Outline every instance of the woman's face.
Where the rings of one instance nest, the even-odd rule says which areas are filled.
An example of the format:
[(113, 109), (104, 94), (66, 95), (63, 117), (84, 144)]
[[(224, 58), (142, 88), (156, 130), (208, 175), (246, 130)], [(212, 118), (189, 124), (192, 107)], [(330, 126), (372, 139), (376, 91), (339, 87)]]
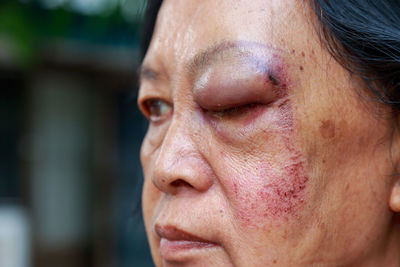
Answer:
[(139, 100), (139, 105), (151, 122), (142, 147), (141, 158), (145, 176), (143, 192), (143, 210), (145, 223), (153, 257), (157, 266), (317, 266), (361, 265), (373, 260), (390, 238), (387, 232), (393, 216), (387, 205), (392, 184), (392, 162), (390, 156), (391, 121), (385, 109), (367, 100), (362, 83), (342, 68), (323, 47), (318, 39), (316, 23), (309, 7), (304, 1), (288, 0), (217, 1), (213, 0), (165, 0), (160, 11), (152, 41), (143, 64)]

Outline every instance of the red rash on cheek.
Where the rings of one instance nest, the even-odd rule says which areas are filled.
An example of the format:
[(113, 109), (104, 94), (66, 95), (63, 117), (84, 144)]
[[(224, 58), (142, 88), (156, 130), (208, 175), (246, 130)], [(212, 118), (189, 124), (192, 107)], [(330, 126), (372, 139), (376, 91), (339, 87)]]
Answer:
[(303, 163), (294, 161), (289, 165), (284, 167), (284, 176), (275, 174), (271, 166), (266, 162), (262, 168), (261, 178), (269, 180), (258, 192), (259, 199), (265, 206), (265, 210), (264, 217), (282, 217), (288, 215), (295, 215), (300, 205), (304, 203), (305, 199), (305, 190), (308, 178), (304, 173)]
[[(302, 206), (306, 200), (306, 186), (308, 181), (308, 177), (305, 173), (303, 162), (296, 160), (296, 156), (293, 156), (291, 162), (278, 171), (273, 167), (271, 163), (267, 162), (260, 163), (256, 174), (250, 174), (245, 177), (246, 182), (234, 183), (233, 188), (238, 207), (237, 215), (243, 223), (248, 226), (256, 226), (265, 221), (265, 218), (284, 219), (291, 217), (296, 217)], [(256, 187), (253, 183), (257, 183)]]
[(305, 168), (302, 154), (297, 150), (294, 143), (295, 135), (294, 127), (295, 127), (293, 111), (293, 106), (288, 99), (279, 106), (280, 114), (280, 124), (282, 128), (282, 140), (286, 148), (289, 158), (287, 165), (283, 167), (284, 171), (283, 174), (285, 177), (274, 175), (271, 166), (265, 165), (262, 169), (261, 175), (264, 179), (268, 179), (269, 175), (272, 178), (268, 184), (264, 186), (263, 190), (259, 192), (259, 196), (268, 203), (268, 214), (273, 215), (283, 215), (294, 214), (302, 203), (305, 201), (305, 190), (308, 179)]
[(275, 144), (282, 147), (271, 151), (280, 151), (278, 155), (273, 155), (280, 160), (261, 162), (255, 170), (249, 170), (243, 178), (238, 179), (239, 183), (233, 183), (233, 189), (238, 206), (237, 213), (238, 217), (248, 226), (256, 226), (260, 223), (264, 222), (265, 218), (286, 219), (290, 217), (296, 217), (304, 204), (306, 200), (306, 187), (309, 179), (306, 173), (305, 164), (302, 153), (296, 148), (295, 141), (295, 124), (292, 104), (289, 99), (282, 99), (282, 102), (277, 106), (278, 114), (273, 122), (278, 126), (278, 130), (273, 133), (279, 141)]

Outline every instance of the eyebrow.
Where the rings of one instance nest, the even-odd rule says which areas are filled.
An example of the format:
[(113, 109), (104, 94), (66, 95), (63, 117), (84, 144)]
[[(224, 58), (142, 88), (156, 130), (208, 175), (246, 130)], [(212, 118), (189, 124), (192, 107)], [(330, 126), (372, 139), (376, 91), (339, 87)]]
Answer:
[(197, 72), (205, 68), (213, 63), (217, 61), (222, 61), (227, 52), (233, 50), (237, 52), (242, 51), (244, 47), (244, 41), (223, 41), (223, 42), (213, 45), (202, 51), (198, 53), (190, 60), (188, 62), (185, 67), (186, 71), (188, 72), (191, 77), (196, 77)]
[(252, 57), (259, 57), (252, 50), (256, 49), (258, 50), (267, 51), (267, 50), (276, 52), (280, 53), (284, 53), (284, 51), (270, 44), (266, 44), (257, 42), (240, 40), (234, 40), (232, 41), (223, 41), (211, 46), (204, 50), (198, 53), (186, 64), (185, 68), (190, 77), (194, 78), (198, 76), (199, 72), (203, 71), (207, 67), (217, 62), (224, 62), (227, 58), (243, 57), (247, 56)]
[[(272, 46), (256, 42), (235, 40), (236, 41), (224, 41), (210, 46), (194, 55), (185, 65), (185, 69), (189, 77), (193, 78), (197, 76), (198, 72), (203, 70), (207, 67), (218, 61), (223, 61), (227, 57), (232, 56), (230, 57), (241, 55), (251, 55), (252, 53), (247, 49), (253, 47), (260, 49), (272, 49), (276, 51), (281, 50)], [(144, 80), (155, 81), (159, 80), (162, 75), (149, 66), (147, 65), (141, 65), (139, 72), (140, 81)]]

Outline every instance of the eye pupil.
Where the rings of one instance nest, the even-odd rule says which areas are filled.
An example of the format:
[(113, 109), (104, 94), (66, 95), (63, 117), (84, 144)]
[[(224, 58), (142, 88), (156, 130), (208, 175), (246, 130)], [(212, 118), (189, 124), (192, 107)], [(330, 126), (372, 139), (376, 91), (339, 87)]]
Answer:
[(162, 100), (158, 99), (150, 99), (146, 101), (145, 100), (144, 104), (146, 111), (147, 109), (147, 114), (150, 121), (157, 122), (162, 121), (167, 118), (171, 114), (172, 108), (170, 104)]
[(151, 101), (151, 103), (149, 105), (149, 110), (151, 115), (154, 116), (161, 116), (161, 109), (162, 109), (160, 100), (153, 100), (155, 101)]

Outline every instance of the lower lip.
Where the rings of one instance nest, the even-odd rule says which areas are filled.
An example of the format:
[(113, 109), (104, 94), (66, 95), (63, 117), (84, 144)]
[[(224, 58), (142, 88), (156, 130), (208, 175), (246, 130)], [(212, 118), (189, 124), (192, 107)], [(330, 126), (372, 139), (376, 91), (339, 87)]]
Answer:
[(203, 242), (194, 241), (182, 240), (170, 240), (163, 238), (160, 241), (160, 253), (162, 257), (167, 258), (173, 258), (178, 254), (188, 252), (192, 250), (203, 249), (208, 248), (215, 247), (215, 244)]

